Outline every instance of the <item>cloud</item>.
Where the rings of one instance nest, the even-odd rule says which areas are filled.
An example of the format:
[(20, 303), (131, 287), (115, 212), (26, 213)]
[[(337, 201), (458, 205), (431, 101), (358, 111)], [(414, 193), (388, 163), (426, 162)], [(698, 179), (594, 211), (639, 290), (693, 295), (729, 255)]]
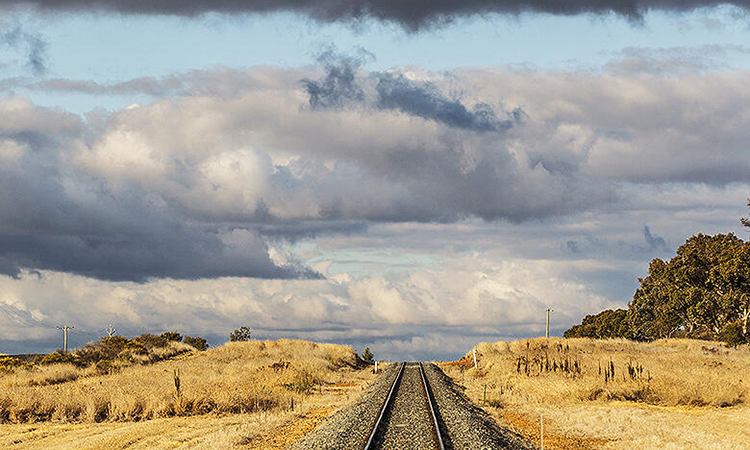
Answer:
[(365, 97), (363, 90), (356, 81), (357, 72), (367, 55), (362, 53), (356, 56), (338, 56), (332, 48), (320, 54), (317, 61), (322, 65), (326, 73), (325, 78), (319, 82), (304, 77), (301, 81), (308, 94), (310, 106), (314, 109), (323, 108), (340, 107), (346, 102), (362, 102)]
[[(48, 44), (46, 40), (38, 34), (29, 32), (17, 24), (9, 27), (6, 31), (0, 32), (0, 42), (11, 47), (16, 48), (21, 47), (25, 49), (27, 56), (27, 65), (35, 75), (44, 75), (47, 71), (47, 50)], [(8, 25), (1, 23), (0, 25)]]
[[(321, 53), (318, 61), (325, 73), (324, 77), (320, 82), (307, 78), (300, 80), (309, 96), (310, 106), (314, 109), (340, 108), (346, 105), (372, 107), (377, 109), (398, 111), (414, 116), (436, 121), (455, 128), (477, 131), (505, 131), (513, 125), (512, 119), (520, 119), (523, 113), (521, 108), (516, 108), (513, 113), (507, 113), (508, 119), (500, 120), (491, 106), (485, 103), (477, 103), (471, 112), (460, 100), (446, 97), (435, 84), (429, 81), (419, 81), (410, 79), (403, 73), (372, 73), (369, 77), (359, 73), (364, 60), (372, 55), (363, 51), (357, 56), (338, 55), (333, 48)], [(375, 80), (377, 81), (374, 87), (375, 98), (369, 98), (363, 86)]]
[[(112, 0), (34, 0), (30, 2), (17, 0), (3, 0), (0, 5), (8, 6), (31, 5), (43, 11), (64, 11), (77, 12), (86, 10), (108, 11), (127, 14), (163, 14), (193, 16), (209, 12), (230, 13), (256, 13), (293, 12), (305, 15), (322, 22), (356, 22), (365, 19), (371, 19), (398, 23), (406, 29), (412, 31), (447, 22), (459, 17), (492, 14), (519, 14), (525, 12), (532, 12), (562, 15), (571, 15), (588, 13), (599, 14), (615, 13), (637, 21), (649, 10), (661, 10), (673, 12), (690, 12), (697, 8), (712, 7), (724, 3), (702, 0), (680, 2), (637, 1), (633, 0), (602, 2), (587, 0), (563, 3), (546, 0), (504, 1), (471, 0), (466, 1), (430, 2), (426, 1), (398, 2), (379, 0), (355, 0), (344, 2), (333, 0), (249, 0), (245, 1), (229, 0), (194, 0), (178, 2), (150, 2), (142, 0), (123, 2)], [(728, 4), (745, 9), (750, 5), (744, 0), (728, 1)]]
[[(367, 341), (383, 357), (395, 357), (406, 352), (427, 353), (419, 338), (433, 332), (446, 336), (488, 334), (513, 336), (542, 332), (544, 307), (549, 303), (561, 312), (556, 318), (560, 324), (572, 322), (587, 309), (609, 306), (609, 302), (589, 291), (581, 284), (563, 280), (567, 264), (512, 260), (498, 263), (475, 256), (459, 258), (441, 270), (420, 270), (393, 276), (358, 279), (342, 276), (321, 280), (280, 281), (247, 278), (188, 280), (155, 280), (145, 283), (94, 281), (84, 277), (53, 272), (43, 272), (41, 279), (23, 272), (16, 280), (0, 276), (0, 288), (5, 293), (0, 300), (0, 310), (13, 312), (0, 316), (0, 341), (4, 348), (31, 335), (53, 338), (58, 335), (54, 327), (60, 323), (75, 324), (79, 338), (96, 339), (90, 335), (112, 323), (122, 335), (176, 329), (187, 334), (217, 334), (225, 341), (230, 331), (240, 326), (250, 326), (258, 338), (291, 337), (356, 344)], [(447, 348), (430, 350), (430, 354), (455, 355), (466, 349)]]
[[(402, 74), (395, 75), (387, 73), (379, 76), (379, 80), (376, 88), (378, 95), (377, 104), (380, 108), (398, 110), (415, 116), (437, 121), (456, 128), (478, 131), (504, 131), (512, 127), (511, 119), (499, 120), (491, 106), (484, 103), (478, 103), (471, 112), (459, 100), (449, 99), (442, 95), (432, 83), (426, 82), (419, 83), (408, 79)], [(511, 117), (519, 117), (523, 113), (518, 107)]]
[(635, 74), (644, 73), (656, 75), (671, 76), (688, 75), (731, 67), (728, 61), (730, 57), (750, 53), (750, 47), (739, 45), (704, 45), (697, 47), (645, 48), (635, 47), (626, 47), (620, 51), (616, 58), (604, 65), (604, 69), (608, 72), (620, 74)]
[(146, 77), (138, 78), (124, 82), (107, 84), (86, 80), (76, 80), (56, 78), (23, 83), (23, 80), (18, 80), (17, 85), (30, 89), (46, 91), (57, 91), (101, 95), (105, 94), (114, 95), (127, 95), (138, 93), (149, 95), (156, 97), (165, 96), (184, 91), (184, 82), (175, 76), (159, 79), (152, 77)]
[(663, 238), (652, 234), (649, 227), (646, 225), (644, 225), (644, 238), (648, 246), (652, 249), (660, 250), (665, 251), (670, 251), (670, 249)]
[[(711, 233), (742, 229), (736, 218), (745, 214), (748, 184), (722, 188), (705, 185), (689, 188), (682, 186), (632, 186), (627, 205), (605, 211), (583, 213), (553, 220), (526, 222), (523, 226), (473, 219), (450, 223), (373, 223), (366, 234), (353, 234), (347, 240), (328, 233), (295, 249), (292, 255), (326, 275), (326, 279), (280, 280), (237, 277), (193, 280), (155, 279), (142, 283), (101, 281), (82, 276), (45, 271), (38, 275), (23, 271), (16, 279), (0, 276), (0, 350), (5, 351), (50, 351), (61, 345), (61, 333), (53, 327), (64, 323), (76, 326), (69, 339), (77, 346), (105, 335), (103, 329), (112, 322), (123, 335), (170, 330), (209, 337), (213, 346), (226, 341), (231, 329), (249, 325), (257, 338), (301, 338), (352, 345), (360, 351), (367, 344), (379, 357), (397, 359), (458, 358), (478, 342), (544, 335), (544, 309), (553, 307), (552, 334), (557, 335), (584, 316), (607, 308), (624, 307), (648, 268), (648, 260), (663, 253), (645, 247), (643, 222), (665, 233), (664, 241), (677, 242), (700, 231)], [(571, 239), (579, 243), (578, 254), (566, 254), (564, 243)], [(272, 260), (282, 265), (288, 255), (270, 251)]]
[[(394, 69), (386, 74), (358, 69), (352, 81), (362, 88), (363, 100), (356, 95), (339, 106), (310, 107), (310, 92), (298, 80), (308, 79), (324, 87), (328, 74), (310, 70), (262, 67), (236, 71), (220, 68), (165, 77), (162, 81), (176, 88), (155, 101), (113, 112), (95, 111), (85, 117), (40, 107), (18, 97), (0, 101), (0, 188), (14, 195), (0, 195), (0, 271), (16, 277), (24, 268), (69, 272), (102, 279), (143, 281), (152, 278), (209, 278), (226, 276), (280, 278), (320, 276), (293, 260), (275, 261), (273, 249), (310, 238), (344, 234), (355, 237), (379, 223), (449, 223), (476, 219), (525, 223), (631, 207), (629, 188), (709, 185), (719, 188), (748, 182), (747, 128), (742, 125), (750, 100), (745, 89), (750, 77), (745, 71), (683, 75), (679, 81), (659, 76), (577, 72), (537, 72), (502, 69), (460, 69), (449, 73)], [(555, 249), (566, 245), (568, 257), (582, 258), (592, 250), (586, 236), (573, 236), (554, 244)], [(396, 84), (381, 98), (377, 87), (383, 79)], [(507, 114), (522, 105), (522, 118)], [(318, 100), (337, 98), (336, 88)], [(513, 126), (502, 126), (504, 114)], [(493, 105), (491, 114), (480, 105)]]
[(277, 265), (269, 258), (267, 246), (256, 230), (235, 229), (225, 224), (211, 227), (201, 224), (183, 222), (178, 214), (136, 185), (115, 193), (99, 180), (70, 162), (71, 156), (85, 148), (86, 127), (78, 116), (35, 106), (21, 99), (0, 100), (0, 110), (7, 119), (0, 127), (0, 197), (0, 272), (17, 277), (24, 268), (72, 272), (99, 279), (143, 281), (152, 277), (193, 278), (228, 276), (251, 276), (277, 278), (310, 277), (319, 276), (308, 269)]

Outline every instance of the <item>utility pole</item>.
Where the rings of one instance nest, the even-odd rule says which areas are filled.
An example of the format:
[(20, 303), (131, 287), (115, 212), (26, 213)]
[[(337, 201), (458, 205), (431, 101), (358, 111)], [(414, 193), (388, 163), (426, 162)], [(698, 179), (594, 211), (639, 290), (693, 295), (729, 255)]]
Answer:
[(63, 330), (64, 334), (64, 354), (68, 352), (67, 348), (68, 348), (67, 342), (68, 344), (68, 330), (74, 329), (74, 327), (69, 326), (65, 325), (67, 326), (59, 327), (61, 326), (55, 327), (58, 329)]
[(549, 337), (549, 333), (550, 317), (550, 313), (555, 310), (548, 308), (546, 310), (546, 336), (547, 340)]
[(113, 336), (116, 332), (116, 328), (113, 327), (111, 323), (105, 331), (107, 332), (109, 338), (113, 337)]

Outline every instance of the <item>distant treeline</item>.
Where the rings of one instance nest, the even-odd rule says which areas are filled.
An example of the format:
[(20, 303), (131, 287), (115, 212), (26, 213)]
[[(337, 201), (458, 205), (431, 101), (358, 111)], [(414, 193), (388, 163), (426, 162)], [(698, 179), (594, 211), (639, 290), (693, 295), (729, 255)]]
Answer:
[(564, 337), (614, 338), (618, 337), (639, 340), (649, 340), (671, 337), (680, 337), (721, 340), (733, 345), (750, 342), (748, 334), (748, 319), (750, 315), (750, 242), (746, 242), (730, 233), (712, 236), (700, 234), (690, 237), (677, 251), (676, 256), (666, 262), (660, 259), (651, 260), (647, 277), (639, 279), (640, 284), (626, 310), (622, 309), (602, 311), (598, 314), (586, 316), (581, 323), (565, 331)]

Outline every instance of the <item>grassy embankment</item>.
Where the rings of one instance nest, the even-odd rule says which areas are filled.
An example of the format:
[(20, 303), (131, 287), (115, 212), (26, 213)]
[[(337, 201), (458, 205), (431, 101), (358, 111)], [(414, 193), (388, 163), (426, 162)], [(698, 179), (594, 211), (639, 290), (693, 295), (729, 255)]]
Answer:
[(444, 371), (460, 383), (463, 377), (467, 395), (481, 406), (486, 384), (486, 409), (500, 422), (515, 428), (538, 444), (540, 413), (545, 417), (545, 449), (749, 449), (750, 439), (750, 350), (747, 345), (733, 350), (718, 343), (694, 340), (662, 340), (649, 343), (641, 343), (624, 340), (548, 339), (543, 338), (510, 342), (482, 343), (476, 346), (479, 367), (475, 369), (471, 352), (459, 362), (443, 364)]
[(104, 371), (97, 367), (80, 368), (67, 364), (15, 368), (0, 372), (0, 445), (7, 448), (238, 448), (273, 448), (305, 432), (356, 395), (373, 376), (368, 370), (356, 370), (357, 360), (355, 352), (349, 347), (300, 341), (266, 341), (233, 342), (208, 351), (183, 353), (176, 348), (172, 359), (145, 365), (137, 364)]

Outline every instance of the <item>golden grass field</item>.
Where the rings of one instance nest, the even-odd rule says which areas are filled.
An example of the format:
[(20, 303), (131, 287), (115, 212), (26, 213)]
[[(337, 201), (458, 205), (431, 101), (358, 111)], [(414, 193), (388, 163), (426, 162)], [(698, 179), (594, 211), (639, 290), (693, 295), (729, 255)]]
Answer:
[(509, 342), (483, 343), (476, 346), (479, 367), (475, 369), (471, 352), (460, 361), (442, 364), (443, 369), (459, 383), (463, 380), (467, 395), (478, 404), (482, 404), (487, 389), (485, 408), (501, 423), (512, 426), (539, 444), (539, 421), (542, 414), (545, 422), (545, 449), (750, 449), (750, 348), (746, 346), (736, 349), (727, 348), (718, 343), (694, 340), (662, 340), (650, 343), (641, 343), (623, 340), (606, 340), (541, 338)]
[[(81, 369), (63, 364), (18, 369), (0, 374), (0, 447), (13, 449), (41, 448), (48, 449), (194, 448), (281, 448), (310, 430), (319, 422), (359, 395), (362, 389), (374, 376), (369, 370), (356, 370), (357, 357), (352, 348), (337, 345), (287, 340), (233, 342), (205, 352), (193, 352), (153, 364), (123, 367), (111, 374), (104, 374), (92, 368)], [(175, 384), (175, 370), (179, 372), (179, 393)]]
[[(284, 449), (342, 407), (357, 399), (375, 376), (370, 369), (355, 369), (357, 357), (349, 347), (298, 340), (234, 342), (203, 352), (182, 353), (183, 348), (164, 349), (173, 358), (151, 364), (124, 366), (107, 375), (93, 368), (82, 369), (62, 364), (0, 372), (0, 447), (11, 449)], [(622, 340), (557, 339), (553, 338), (477, 344), (478, 369), (474, 368), (471, 353), (460, 361), (442, 364), (444, 371), (466, 387), (466, 394), (480, 406), (483, 402), (485, 384), (487, 391), (484, 408), (502, 424), (509, 425), (539, 444), (539, 415), (545, 415), (545, 449), (603, 449), (750, 449), (750, 348), (729, 349), (717, 343), (692, 340), (664, 340), (646, 344)], [(175, 387), (175, 370), (179, 370), (180, 392)]]

